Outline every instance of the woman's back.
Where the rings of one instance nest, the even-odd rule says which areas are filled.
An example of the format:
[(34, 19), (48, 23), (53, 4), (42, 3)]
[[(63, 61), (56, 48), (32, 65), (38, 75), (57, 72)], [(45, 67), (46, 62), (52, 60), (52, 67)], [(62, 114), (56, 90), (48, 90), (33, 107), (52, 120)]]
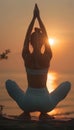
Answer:
[(46, 87), (47, 75), (49, 64), (49, 60), (47, 65), (46, 63), (46, 58), (45, 61), (41, 59), (43, 59), (43, 55), (41, 53), (40, 56), (37, 57), (39, 58), (35, 57), (35, 54), (31, 54), (29, 53), (25, 58), (25, 64), (27, 75), (28, 85), (29, 87), (40, 88)]

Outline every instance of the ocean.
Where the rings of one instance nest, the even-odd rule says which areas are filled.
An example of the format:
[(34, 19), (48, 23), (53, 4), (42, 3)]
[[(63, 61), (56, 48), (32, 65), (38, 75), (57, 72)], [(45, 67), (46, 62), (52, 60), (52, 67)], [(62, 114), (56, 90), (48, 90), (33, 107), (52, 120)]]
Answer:
[[(58, 87), (59, 84), (65, 81), (70, 81), (71, 83), (71, 89), (66, 98), (59, 103), (55, 108), (55, 109), (48, 113), (48, 114), (56, 116), (74, 117), (74, 73), (61, 73), (53, 72), (49, 72), (48, 74), (47, 83), (47, 87), (50, 92), (57, 87)], [(26, 73), (24, 72), (1, 72), (0, 75), (0, 105), (3, 105), (4, 107), (3, 112), (4, 114), (15, 115), (19, 115), (23, 112), (22, 111), (14, 101), (8, 94), (5, 87), (5, 81), (8, 79), (14, 80), (19, 86), (19, 87), (25, 91), (26, 91), (27, 87), (27, 80)], [(31, 115), (38, 116), (39, 114), (39, 112), (30, 113), (33, 114)]]

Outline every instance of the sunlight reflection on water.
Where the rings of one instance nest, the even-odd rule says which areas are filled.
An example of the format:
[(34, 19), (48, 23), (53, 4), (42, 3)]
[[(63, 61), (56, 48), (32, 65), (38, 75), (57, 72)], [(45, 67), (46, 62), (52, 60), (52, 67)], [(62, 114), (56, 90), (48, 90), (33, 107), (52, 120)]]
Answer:
[(56, 87), (57, 85), (56, 81), (58, 78), (58, 73), (54, 72), (50, 72), (49, 74), (48, 72), (47, 81), (47, 87), (49, 92), (53, 91)]
[[(49, 93), (53, 91), (56, 87), (57, 85), (57, 81), (59, 76), (58, 73), (54, 72), (50, 72), (49, 74), (48, 72), (47, 81), (47, 86)], [(56, 108), (50, 112), (47, 113), (50, 115), (55, 115), (60, 112), (60, 109), (58, 108)]]

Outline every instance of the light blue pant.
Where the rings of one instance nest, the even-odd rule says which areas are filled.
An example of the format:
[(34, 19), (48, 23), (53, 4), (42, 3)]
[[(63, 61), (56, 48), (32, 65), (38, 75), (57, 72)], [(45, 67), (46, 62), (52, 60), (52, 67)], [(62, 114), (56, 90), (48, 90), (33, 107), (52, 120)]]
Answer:
[(18, 105), (23, 111), (28, 112), (40, 111), (41, 112), (49, 112), (53, 109), (54, 109), (57, 104), (66, 97), (71, 87), (71, 86), (70, 82), (67, 81), (59, 85), (53, 92), (49, 93), (47, 89), (48, 88), (34, 88), (28, 87), (26, 91), (27, 92), (22, 91), (19, 87), (14, 81), (8, 80), (6, 82), (6, 88), (10, 96), (16, 101)]

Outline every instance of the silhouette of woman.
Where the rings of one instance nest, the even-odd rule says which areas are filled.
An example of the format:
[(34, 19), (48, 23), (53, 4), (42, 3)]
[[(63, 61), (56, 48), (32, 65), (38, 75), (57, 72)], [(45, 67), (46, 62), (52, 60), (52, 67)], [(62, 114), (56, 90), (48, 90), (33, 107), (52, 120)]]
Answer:
[[(54, 109), (57, 104), (62, 100), (65, 98), (68, 93), (70, 89), (71, 84), (67, 81), (58, 86), (53, 92), (49, 93), (46, 86), (47, 76), (48, 71), (50, 64), (50, 63), (52, 56), (52, 52), (50, 46), (48, 42), (48, 38), (46, 30), (40, 16), (40, 13), (37, 5), (36, 3), (34, 10), (34, 12), (32, 20), (28, 28), (24, 43), (22, 54), (22, 55), (24, 62), (26, 70), (28, 83), (28, 87), (25, 93), (22, 91), (14, 81), (8, 80), (6, 82), (6, 87), (9, 94), (17, 103), (19, 106), (24, 112), (24, 113), (20, 115), (20, 118), (26, 118), (30, 119), (30, 112), (38, 111), (41, 112), (40, 117), (40, 119), (44, 117), (48, 118), (49, 117), (50, 119), (50, 116), (48, 116), (47, 112), (49, 112)], [(33, 32), (34, 23), (37, 18), (39, 24), (39, 28), (36, 27)], [(31, 44), (32, 48), (33, 48), (31, 52), (31, 50), (29, 50), (29, 44)], [(44, 49), (42, 49), (43, 47), (44, 45)]]

